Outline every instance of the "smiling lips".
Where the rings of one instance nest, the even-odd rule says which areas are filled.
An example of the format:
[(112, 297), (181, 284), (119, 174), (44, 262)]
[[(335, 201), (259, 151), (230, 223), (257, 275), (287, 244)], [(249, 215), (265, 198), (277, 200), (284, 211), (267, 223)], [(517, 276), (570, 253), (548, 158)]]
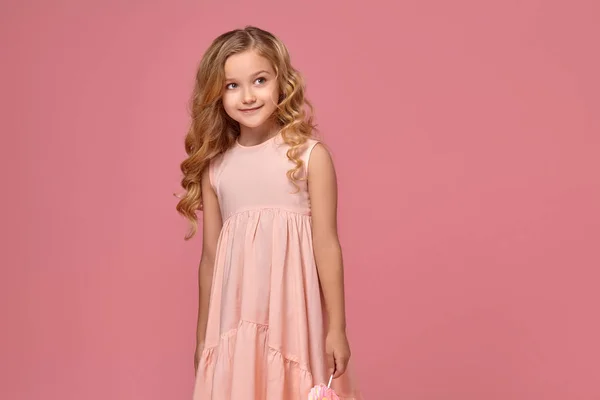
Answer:
[(255, 107), (256, 108), (240, 109), (240, 110), (242, 113), (249, 114), (262, 108), (262, 104), (261, 106)]

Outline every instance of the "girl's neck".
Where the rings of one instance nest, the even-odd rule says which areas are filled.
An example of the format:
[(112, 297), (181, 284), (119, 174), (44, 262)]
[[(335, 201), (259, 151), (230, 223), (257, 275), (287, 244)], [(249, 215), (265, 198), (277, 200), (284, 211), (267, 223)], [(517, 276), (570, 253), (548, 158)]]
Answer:
[(238, 138), (238, 143), (244, 146), (252, 146), (257, 145), (277, 135), (281, 128), (276, 122), (272, 122), (255, 128), (251, 128), (243, 126), (240, 127), (240, 134)]

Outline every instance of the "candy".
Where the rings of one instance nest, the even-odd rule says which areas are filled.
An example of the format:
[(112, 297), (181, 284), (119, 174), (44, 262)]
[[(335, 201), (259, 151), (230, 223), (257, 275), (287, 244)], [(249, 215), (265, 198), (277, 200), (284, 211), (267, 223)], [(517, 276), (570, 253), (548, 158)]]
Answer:
[(312, 388), (308, 396), (308, 400), (340, 400), (336, 393), (330, 388), (332, 377), (331, 377), (327, 386), (323, 385), (318, 385)]

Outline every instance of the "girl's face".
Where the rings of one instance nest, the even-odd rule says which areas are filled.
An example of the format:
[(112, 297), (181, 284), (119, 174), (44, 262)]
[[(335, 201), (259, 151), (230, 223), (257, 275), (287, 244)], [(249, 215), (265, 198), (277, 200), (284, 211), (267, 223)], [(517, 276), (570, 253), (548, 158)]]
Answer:
[(224, 69), (226, 79), (223, 90), (222, 102), (226, 113), (243, 127), (254, 129), (260, 127), (269, 122), (271, 116), (277, 108), (279, 89), (274, 69), (269, 61), (252, 50), (230, 56), (226, 61)]

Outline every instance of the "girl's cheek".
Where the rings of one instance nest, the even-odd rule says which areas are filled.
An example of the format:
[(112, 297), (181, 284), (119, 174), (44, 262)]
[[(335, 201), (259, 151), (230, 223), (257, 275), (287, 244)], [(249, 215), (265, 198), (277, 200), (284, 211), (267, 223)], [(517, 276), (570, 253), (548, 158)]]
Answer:
[(226, 92), (222, 97), (222, 101), (226, 108), (227, 107), (232, 107), (235, 103), (235, 98), (234, 94), (230, 92)]

